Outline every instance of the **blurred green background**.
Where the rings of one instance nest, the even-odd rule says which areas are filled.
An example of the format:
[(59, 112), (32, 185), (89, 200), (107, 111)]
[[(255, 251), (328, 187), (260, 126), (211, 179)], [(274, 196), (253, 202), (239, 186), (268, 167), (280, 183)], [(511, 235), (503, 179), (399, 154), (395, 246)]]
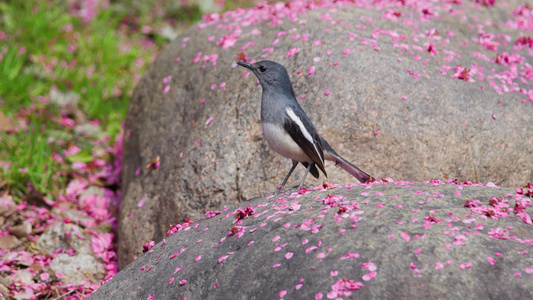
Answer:
[(68, 180), (77, 176), (83, 176), (83, 172), (73, 168), (72, 163), (82, 163), (89, 167), (99, 159), (110, 161), (115, 159), (94, 145), (107, 141), (110, 145), (120, 132), (132, 92), (145, 70), (163, 47), (206, 13), (230, 10), (240, 7), (251, 7), (255, 1), (247, 0), (218, 1), (214, 0), (191, 1), (137, 0), (15, 0), (0, 2), (0, 194), (10, 194), (18, 201), (26, 199), (29, 193), (35, 191), (53, 198), (63, 190)]

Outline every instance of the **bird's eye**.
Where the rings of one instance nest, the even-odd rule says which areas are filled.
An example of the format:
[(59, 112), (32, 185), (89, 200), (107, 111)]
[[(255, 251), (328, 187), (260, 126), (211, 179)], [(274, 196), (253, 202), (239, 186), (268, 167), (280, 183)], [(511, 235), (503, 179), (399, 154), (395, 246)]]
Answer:
[(260, 66), (259, 68), (260, 72), (265, 72), (267, 68), (264, 66)]

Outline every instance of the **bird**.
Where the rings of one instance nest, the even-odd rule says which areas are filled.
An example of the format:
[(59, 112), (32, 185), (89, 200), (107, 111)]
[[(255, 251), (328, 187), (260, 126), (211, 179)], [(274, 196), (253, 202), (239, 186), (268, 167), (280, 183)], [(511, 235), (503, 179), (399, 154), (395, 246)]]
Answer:
[(327, 179), (327, 173), (325, 169), (325, 161), (331, 161), (352, 175), (363, 184), (373, 178), (353, 164), (341, 157), (317, 131), (307, 115), (296, 100), (293, 88), (286, 68), (277, 62), (265, 60), (253, 63), (242, 61), (237, 62), (237, 64), (252, 71), (259, 81), (262, 87), (261, 114), (261, 123), (264, 137), (270, 148), (282, 156), (292, 160), (292, 166), (280, 186), (278, 186), (278, 191), (282, 191), (289, 178), (300, 162), (306, 169), (298, 188), (300, 190), (308, 174), (311, 173), (315, 178), (319, 178), (319, 169)]

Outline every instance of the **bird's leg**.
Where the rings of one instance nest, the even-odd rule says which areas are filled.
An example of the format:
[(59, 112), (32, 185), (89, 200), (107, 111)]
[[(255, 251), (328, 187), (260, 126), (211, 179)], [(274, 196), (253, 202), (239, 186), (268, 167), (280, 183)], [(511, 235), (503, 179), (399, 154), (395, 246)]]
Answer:
[(298, 164), (298, 162), (293, 160), (293, 164), (290, 170), (283, 181), (278, 190), (279, 191), (281, 191), (284, 187), (287, 181), (294, 170)]
[(300, 183), (298, 189), (299, 191), (301, 188), (302, 187), (307, 175), (312, 167), (313, 167), (315, 163), (309, 163), (309, 164)]

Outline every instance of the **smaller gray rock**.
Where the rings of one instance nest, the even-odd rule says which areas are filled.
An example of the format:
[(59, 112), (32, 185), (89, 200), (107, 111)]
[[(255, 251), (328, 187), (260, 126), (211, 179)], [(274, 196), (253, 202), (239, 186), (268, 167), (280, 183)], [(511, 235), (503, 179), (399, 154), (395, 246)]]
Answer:
[[(83, 232), (78, 225), (59, 223), (40, 236), (36, 243), (41, 252), (47, 254), (51, 254), (59, 248), (72, 248), (77, 254), (93, 254), (92, 248), (90, 246), (90, 240)], [(65, 237), (67, 232), (71, 234), (69, 238)]]
[(27, 237), (30, 232), (31, 234), (32, 228), (31, 224), (27, 223), (25, 224), (23, 224), (11, 227), (10, 229), (10, 233), (11, 233), (18, 238), (20, 238)]
[(101, 128), (100, 126), (91, 124), (89, 123), (85, 123), (76, 126), (76, 131), (84, 135), (91, 136), (89, 137), (103, 138), (106, 134)]
[(49, 94), (49, 98), (52, 103), (56, 103), (57, 105), (62, 107), (66, 107), (67, 105), (76, 106), (80, 98), (79, 94), (78, 94), (74, 92), (67, 92), (61, 91), (55, 88), (52, 88)]
[(62, 273), (65, 277), (61, 280), (67, 284), (77, 284), (86, 279), (94, 283), (96, 283), (103, 279), (105, 275), (104, 267), (92, 256), (87, 254), (79, 254), (74, 256), (70, 256), (67, 254), (60, 254), (55, 258), (53, 259), (49, 269), (57, 273)]
[(174, 30), (175, 29), (170, 26), (166, 26), (162, 28), (159, 33), (162, 37), (170, 41), (171, 41), (177, 38), (179, 34), (179, 33)]
[(5, 235), (7, 236), (0, 237), (0, 248), (5, 249), (12, 249), (16, 247), (20, 244), (20, 242), (16, 236), (10, 235)]
[(79, 198), (81, 203), (88, 197), (94, 195), (101, 196), (99, 197), (104, 197), (104, 189), (103, 187), (95, 186), (89, 186), (88, 188), (83, 191)]
[(34, 295), (33, 293), (25, 292), (24, 293), (18, 294), (13, 296), (14, 299), (29, 299), (35, 296)]
[(33, 276), (29, 270), (30, 269), (25, 269), (17, 271), (14, 277), (14, 281), (15, 283), (19, 282), (24, 284), (25, 285), (33, 284)]
[(47, 231), (41, 235), (38, 239), (36, 243), (37, 247), (40, 249), (41, 253), (47, 254), (51, 254), (59, 248), (63, 248), (66, 246), (66, 242), (64, 241), (65, 235), (62, 222), (52, 227)]
[(0, 293), (3, 295), (7, 295), (9, 294), (9, 290), (6, 285), (0, 283)]
[(59, 212), (59, 210), (55, 211), (57, 213), (66, 218), (70, 218), (72, 221), (81, 223), (82, 224), (86, 224), (88, 220), (89, 221), (94, 221), (94, 218), (91, 217), (86, 215), (82, 212), (78, 210), (73, 209), (69, 209), (62, 212)]

